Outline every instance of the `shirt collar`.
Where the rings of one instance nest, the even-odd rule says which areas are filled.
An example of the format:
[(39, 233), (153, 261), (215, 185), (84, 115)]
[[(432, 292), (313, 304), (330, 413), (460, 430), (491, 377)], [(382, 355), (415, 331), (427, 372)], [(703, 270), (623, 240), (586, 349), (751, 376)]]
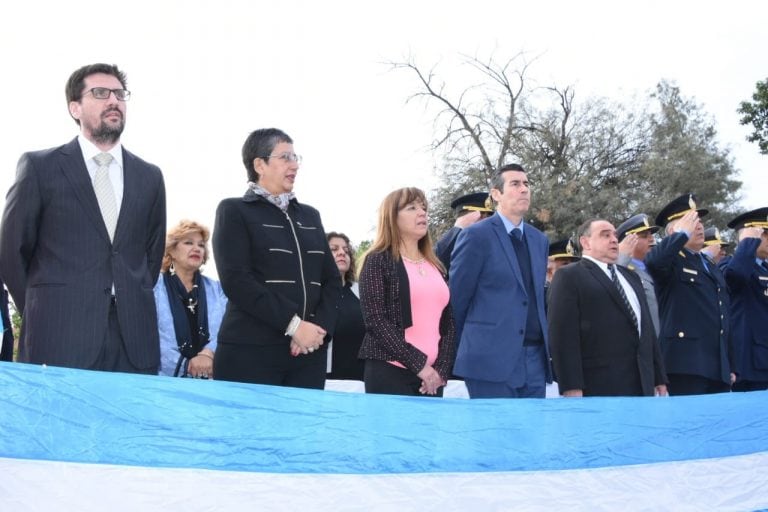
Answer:
[(524, 222), (523, 218), (517, 226), (513, 222), (497, 211), (496, 213), (502, 221), (505, 227), (506, 233), (511, 233), (513, 229), (517, 228), (521, 230), (521, 234), (524, 234)]
[(641, 270), (646, 270), (646, 266), (643, 260), (639, 260), (632, 257), (631, 262), (636, 268), (637, 268)]
[(585, 258), (591, 261), (599, 266), (606, 274), (607, 274), (611, 273), (608, 267), (608, 263), (602, 262), (590, 256), (582, 254), (582, 258)]
[[(97, 155), (103, 151), (97, 147), (89, 140), (79, 133), (78, 137), (78, 141), (85, 161), (87, 162), (92, 159)], [(123, 164), (122, 145), (118, 142), (107, 153), (111, 154), (115, 162), (122, 168)]]

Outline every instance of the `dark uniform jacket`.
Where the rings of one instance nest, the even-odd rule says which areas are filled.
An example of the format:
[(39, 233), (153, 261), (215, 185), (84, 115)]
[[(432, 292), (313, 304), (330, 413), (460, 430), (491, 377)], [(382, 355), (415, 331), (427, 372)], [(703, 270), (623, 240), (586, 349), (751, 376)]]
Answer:
[(646, 257), (646, 265), (654, 280), (659, 301), (660, 331), (659, 340), (667, 373), (700, 376), (711, 380), (729, 383), (732, 369), (731, 335), (729, 325), (729, 299), (723, 275), (714, 263), (709, 262), (707, 269), (701, 255), (684, 249), (688, 236), (684, 233), (676, 233), (664, 238)]
[(247, 344), (289, 344), (290, 339), (285, 332), (294, 314), (325, 329), (330, 340), (336, 320), (336, 308), (341, 290), (341, 279), (329, 248), (318, 211), (293, 199), (285, 213), (265, 199), (252, 193), (242, 198), (226, 198), (218, 206), (213, 237), (213, 249), (221, 284), (229, 300), (218, 336), (218, 343)]
[(561, 392), (576, 389), (582, 389), (584, 396), (654, 396), (655, 386), (666, 384), (666, 375), (642, 283), (636, 274), (620, 266), (616, 268), (632, 287), (641, 307), (640, 321), (641, 329), (639, 335), (631, 315), (616, 286), (600, 267), (592, 261), (586, 258), (557, 270), (552, 282), (549, 309), (549, 338), (553, 360)]
[[(395, 262), (388, 252), (368, 253), (363, 264), (359, 281), (361, 307), (366, 328), (366, 332), (360, 352), (359, 358), (387, 361), (397, 361), (414, 373), (420, 372), (426, 364), (428, 356), (405, 340), (405, 329), (412, 325), (409, 283), (407, 273), (402, 261)], [(440, 338), (437, 358), (433, 367), (446, 382), (450, 377), (455, 355), (455, 336), (452, 310), (449, 302), (442, 312), (439, 328)]]
[(735, 254), (725, 266), (725, 278), (729, 288), (731, 299), (731, 323), (736, 350), (736, 368), (739, 380), (763, 382), (768, 382), (768, 270), (756, 263), (756, 251), (761, 239), (745, 238), (738, 246)]

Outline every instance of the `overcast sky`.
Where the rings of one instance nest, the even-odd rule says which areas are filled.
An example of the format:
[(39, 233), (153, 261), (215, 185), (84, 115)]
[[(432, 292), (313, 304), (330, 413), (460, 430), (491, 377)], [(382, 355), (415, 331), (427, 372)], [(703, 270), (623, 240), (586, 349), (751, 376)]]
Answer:
[(0, 191), (8, 191), (21, 152), (61, 145), (77, 135), (77, 127), (68, 115), (63, 90), (69, 74), (80, 65), (96, 62), (116, 63), (127, 73), (131, 93), (123, 142), (126, 148), (161, 167), (167, 184), (169, 225), (188, 217), (212, 226), (216, 206), (223, 197), (241, 196), (245, 189), (245, 173), (239, 151), (249, 131), (276, 125), (294, 137), (296, 151), (304, 157), (295, 188), (298, 199), (320, 209), (326, 229), (347, 232), (355, 243), (373, 236), (377, 206), (388, 191), (403, 186), (433, 187), (436, 161), (427, 148), (433, 136), (432, 110), (404, 101), (418, 87), (410, 73), (391, 71), (383, 62), (412, 57), (459, 85), (466, 85), (467, 68), (458, 65), (457, 54), (511, 56), (522, 50), (537, 58), (528, 75), (540, 84), (575, 85), (578, 97), (603, 96), (621, 102), (644, 96), (661, 78), (676, 82), (686, 97), (694, 97), (716, 121), (721, 146), (730, 148), (744, 184), (744, 209), (766, 205), (768, 159), (744, 139), (749, 130), (739, 125), (736, 108), (768, 74), (765, 27), (768, 2), (630, 2), (399, 1), (379, 2), (289, 1), (276, 2), (172, 0), (74, 3), (51, 1), (5, 2), (0, 9), (0, 53), (3, 71), (0, 94), (4, 101), (4, 120), (0, 133)]

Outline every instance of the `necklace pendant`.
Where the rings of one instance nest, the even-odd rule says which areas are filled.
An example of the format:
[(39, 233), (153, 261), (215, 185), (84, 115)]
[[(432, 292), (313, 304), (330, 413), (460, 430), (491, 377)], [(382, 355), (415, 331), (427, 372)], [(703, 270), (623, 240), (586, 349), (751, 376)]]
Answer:
[(188, 301), (187, 309), (189, 309), (192, 314), (195, 314), (196, 307), (197, 305), (197, 301), (190, 298)]
[(424, 276), (426, 275), (426, 272), (424, 268), (421, 264), (419, 264), (418, 269), (418, 271), (419, 275)]

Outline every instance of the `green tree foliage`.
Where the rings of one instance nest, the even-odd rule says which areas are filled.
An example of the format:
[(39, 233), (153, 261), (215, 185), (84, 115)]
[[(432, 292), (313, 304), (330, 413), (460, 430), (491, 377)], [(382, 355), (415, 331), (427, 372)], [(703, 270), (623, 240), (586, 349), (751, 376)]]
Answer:
[(737, 110), (737, 112), (742, 115), (740, 122), (743, 125), (751, 125), (754, 130), (746, 139), (750, 142), (757, 142), (761, 154), (768, 154), (768, 79), (756, 82), (756, 90), (752, 97), (753, 102), (743, 101)]
[(737, 172), (727, 151), (718, 146), (714, 124), (696, 103), (683, 97), (676, 86), (662, 81), (650, 96), (627, 105), (600, 98), (588, 98), (577, 103), (574, 87), (528, 87), (528, 64), (521, 54), (502, 64), (470, 58), (465, 61), (485, 84), (476, 83), (451, 96), (446, 83), (438, 79), (434, 71), (423, 73), (413, 62), (394, 64), (395, 68), (409, 70), (417, 76), (420, 90), (408, 100), (421, 99), (440, 108), (435, 115), (436, 138), (431, 147), (442, 161), (441, 184), (431, 195), (430, 213), (433, 235), (442, 233), (454, 222), (449, 202), (460, 194), (488, 189), (489, 179), (494, 169), (506, 163), (517, 162), (523, 164), (533, 185), (532, 211), (527, 220), (545, 231), (553, 240), (571, 236), (580, 223), (590, 217), (603, 217), (617, 223), (640, 211), (654, 215), (672, 198), (691, 191), (697, 195), (702, 206), (710, 209), (718, 226), (734, 211), (741, 183), (734, 178)]
[(692, 191), (697, 195), (700, 205), (710, 210), (710, 215), (703, 220), (705, 224), (722, 228), (738, 211), (739, 191), (742, 183), (734, 177), (738, 174), (728, 150), (719, 147), (714, 123), (698, 104), (682, 96), (679, 88), (662, 80), (651, 97), (657, 101), (657, 108), (649, 114), (650, 138), (641, 173), (646, 191), (638, 207), (655, 214), (673, 197)]
[[(360, 242), (355, 251), (355, 261), (360, 262), (363, 255), (370, 247), (372, 244), (372, 240), (364, 240)], [(359, 270), (359, 265), (358, 268)]]

